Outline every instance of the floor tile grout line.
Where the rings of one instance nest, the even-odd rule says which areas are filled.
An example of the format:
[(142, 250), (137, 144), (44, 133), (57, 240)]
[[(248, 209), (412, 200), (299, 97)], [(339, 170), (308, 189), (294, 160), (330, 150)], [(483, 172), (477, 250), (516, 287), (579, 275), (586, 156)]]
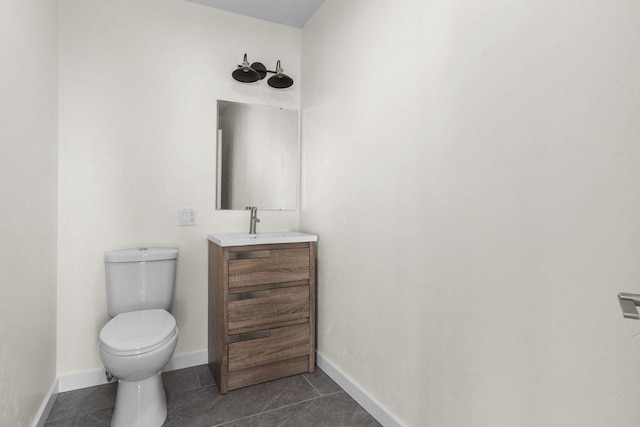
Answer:
[(323, 396), (323, 394), (310, 382), (308, 378), (305, 377), (307, 376), (303, 374), (302, 376), (320, 396)]
[(268, 414), (269, 413), (296, 405), (312, 401), (318, 399), (319, 397), (314, 398), (305, 400), (277, 408), (271, 409), (270, 410), (251, 415), (249, 415), (232, 420), (226, 421), (223, 423), (217, 424), (211, 427), (217, 427), (222, 426), (239, 421), (247, 419), (260, 415)]
[[(183, 391), (178, 393), (174, 393), (173, 396), (179, 394), (194, 393), (210, 387), (216, 387), (215, 383), (214, 385), (206, 385), (195, 389)], [(212, 408), (220, 399), (223, 396), (218, 393), (208, 407), (207, 405), (204, 410), (208, 410)], [(183, 407), (184, 405), (190, 403), (187, 401), (178, 406), (174, 407), (170, 412), (168, 409), (167, 415)], [(169, 398), (169, 395), (166, 397)]]
[(223, 423), (213, 425), (212, 427), (217, 427), (226, 425), (235, 422), (251, 418), (260, 415), (268, 414), (268, 413), (290, 407), (303, 403), (312, 402), (316, 400), (342, 392), (344, 390), (340, 390), (326, 395), (323, 395), (309, 399), (304, 400), (277, 408), (271, 409), (270, 410), (247, 416), (238, 418), (233, 420), (226, 421)]
[[(205, 407), (205, 410), (208, 410), (212, 408), (217, 404), (220, 399), (221, 399), (222, 395), (218, 393), (213, 400), (209, 405)], [(214, 384), (213, 385), (203, 386), (196, 390), (203, 390), (204, 388), (211, 387), (213, 389), (218, 386)]]
[[(208, 386), (204, 384), (203, 384), (200, 376), (198, 373), (197, 366), (193, 367), (194, 370), (197, 378), (201, 388)], [(207, 366), (208, 369), (208, 366), (206, 365), (200, 365), (203, 366)], [(210, 384), (209, 384), (207, 385), (212, 385)]]
[(264, 413), (266, 408), (279, 397), (286, 391), (290, 384), (287, 384), (280, 393), (279, 393), (264, 406), (260, 412), (260, 413)]
[(197, 383), (200, 386), (196, 389), (202, 388), (202, 384), (199, 377), (195, 366), (191, 367), (190, 366), (189, 370), (192, 370), (194, 375), (195, 375)]
[(205, 410), (209, 410), (211, 409), (221, 400), (222, 396), (223, 395), (218, 394), (213, 401), (209, 406), (205, 408)]

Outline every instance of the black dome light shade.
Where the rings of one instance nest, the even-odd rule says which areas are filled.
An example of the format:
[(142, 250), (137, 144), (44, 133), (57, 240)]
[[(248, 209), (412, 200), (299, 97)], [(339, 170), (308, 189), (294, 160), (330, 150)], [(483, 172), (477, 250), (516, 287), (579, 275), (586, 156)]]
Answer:
[(258, 62), (255, 62), (251, 64), (251, 68), (256, 71), (259, 75), (260, 80), (264, 79), (266, 75), (268, 70), (266, 68), (262, 63)]
[[(260, 73), (251, 67), (247, 59), (247, 54), (244, 54), (242, 66), (240, 66), (232, 72), (232, 77), (236, 80), (245, 83), (250, 83), (258, 81), (261, 77), (260, 78)], [(257, 63), (253, 65), (260, 64)]]
[(278, 60), (276, 67), (276, 74), (268, 80), (268, 85), (274, 88), (282, 89), (287, 88), (293, 85), (293, 80), (288, 76), (284, 74), (280, 64), (280, 60)]

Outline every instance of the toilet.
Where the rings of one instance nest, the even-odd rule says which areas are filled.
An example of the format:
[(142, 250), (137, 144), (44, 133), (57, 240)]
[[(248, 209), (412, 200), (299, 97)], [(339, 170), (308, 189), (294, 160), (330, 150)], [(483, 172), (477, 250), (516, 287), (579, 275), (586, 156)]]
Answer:
[(115, 407), (111, 423), (112, 427), (153, 427), (162, 425), (167, 416), (167, 404), (160, 371), (169, 362), (177, 345), (178, 329), (174, 318), (169, 311), (172, 303), (178, 250), (174, 248), (136, 248), (105, 252), (105, 261), (107, 297), (109, 313), (113, 317), (101, 330), (99, 336), (99, 355), (107, 373), (118, 379)]

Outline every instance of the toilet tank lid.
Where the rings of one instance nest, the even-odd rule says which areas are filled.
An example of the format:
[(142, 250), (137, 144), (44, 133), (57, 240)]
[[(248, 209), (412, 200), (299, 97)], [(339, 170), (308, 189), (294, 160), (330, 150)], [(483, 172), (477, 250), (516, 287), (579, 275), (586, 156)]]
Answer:
[(105, 254), (105, 262), (137, 262), (150, 261), (174, 259), (178, 257), (178, 248), (152, 248), (133, 248), (120, 250), (108, 251)]

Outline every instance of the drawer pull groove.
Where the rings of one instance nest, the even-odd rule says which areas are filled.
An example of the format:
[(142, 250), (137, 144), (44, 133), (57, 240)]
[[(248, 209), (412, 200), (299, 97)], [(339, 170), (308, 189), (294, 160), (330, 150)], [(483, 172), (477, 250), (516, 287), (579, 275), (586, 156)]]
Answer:
[(270, 290), (264, 290), (262, 291), (256, 291), (240, 293), (231, 294), (230, 293), (228, 297), (229, 301), (236, 301), (252, 299), (268, 297), (270, 296), (271, 292)]
[(271, 251), (267, 250), (261, 251), (255, 251), (237, 252), (233, 252), (229, 253), (229, 260), (253, 259), (264, 258), (271, 258)]
[(254, 332), (244, 333), (233, 335), (228, 336), (228, 343), (233, 343), (251, 340), (261, 338), (265, 338), (270, 336), (270, 330), (265, 330), (259, 331)]

